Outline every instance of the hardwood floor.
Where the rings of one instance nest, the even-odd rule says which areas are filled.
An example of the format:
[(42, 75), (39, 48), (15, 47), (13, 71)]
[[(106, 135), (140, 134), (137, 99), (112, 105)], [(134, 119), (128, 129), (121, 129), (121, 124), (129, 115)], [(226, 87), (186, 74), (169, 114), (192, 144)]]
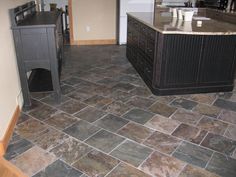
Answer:
[(28, 177), (25, 175), (17, 168), (9, 162), (3, 158), (1, 156), (0, 159), (0, 177)]

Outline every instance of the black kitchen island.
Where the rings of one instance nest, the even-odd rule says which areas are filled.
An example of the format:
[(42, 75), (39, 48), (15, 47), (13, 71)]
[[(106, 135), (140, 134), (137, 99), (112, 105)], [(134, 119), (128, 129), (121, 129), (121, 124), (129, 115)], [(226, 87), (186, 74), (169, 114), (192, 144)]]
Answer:
[[(203, 20), (201, 27), (197, 25), (197, 19), (190, 22), (185, 22), (172, 17), (168, 10), (158, 10), (154, 13), (128, 13), (128, 27), (127, 50), (127, 57), (137, 71), (154, 94), (159, 95), (185, 94), (192, 93), (219, 92), (228, 91), (232, 91), (234, 86), (234, 79), (236, 67), (236, 25), (212, 19), (208, 20)], [(201, 13), (201, 15), (207, 13)]]

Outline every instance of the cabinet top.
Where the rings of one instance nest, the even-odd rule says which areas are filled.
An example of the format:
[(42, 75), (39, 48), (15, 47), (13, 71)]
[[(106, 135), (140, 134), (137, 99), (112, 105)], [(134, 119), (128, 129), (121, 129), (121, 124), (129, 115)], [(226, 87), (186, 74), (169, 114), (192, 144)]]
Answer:
[[(153, 13), (145, 12), (137, 12), (128, 13), (128, 16), (132, 17), (144, 24), (157, 31), (164, 34), (179, 34), (200, 35), (236, 35), (236, 25), (234, 24), (212, 19), (206, 19), (200, 20), (196, 18), (191, 21), (193, 22), (189, 22), (182, 20), (177, 19), (179, 18), (173, 18), (171, 12), (169, 12), (169, 8), (165, 10), (158, 10)], [(194, 15), (194, 17), (203, 17), (203, 15), (198, 13), (198, 14)], [(202, 25), (201, 26), (197, 25), (197, 21), (202, 21)]]
[(37, 12), (31, 16), (28, 17), (23, 20), (17, 24), (18, 25), (11, 28), (26, 28), (33, 27), (31, 28), (38, 27), (42, 27), (40, 26), (47, 27), (52, 27), (56, 26), (57, 21), (59, 16), (61, 13), (62, 12), (56, 11), (54, 12)]

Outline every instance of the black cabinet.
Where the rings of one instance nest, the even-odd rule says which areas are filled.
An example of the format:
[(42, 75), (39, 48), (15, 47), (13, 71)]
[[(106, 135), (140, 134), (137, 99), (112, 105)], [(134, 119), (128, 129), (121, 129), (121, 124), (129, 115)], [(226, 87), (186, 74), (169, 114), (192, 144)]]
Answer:
[(155, 30), (129, 15), (128, 16), (128, 30), (127, 53), (127, 57), (137, 71), (155, 95), (187, 94), (188, 93), (215, 92), (222, 91), (232, 91), (234, 84), (234, 78), (236, 62), (236, 35), (197, 35), (175, 34), (166, 34)]
[(30, 106), (31, 104), (30, 96), (29, 91), (29, 81), (32, 80), (32, 76), (38, 75), (33, 72), (29, 80), (27, 76), (27, 72), (37, 69), (41, 70), (46, 69), (50, 75), (54, 94), (57, 101), (60, 101), (61, 92), (59, 75), (63, 56), (63, 38), (62, 33), (61, 12), (36, 12), (35, 6), (35, 2), (30, 2), (16, 8), (10, 10), (12, 26), (13, 35), (14, 39), (20, 78), (24, 100), (24, 106)]

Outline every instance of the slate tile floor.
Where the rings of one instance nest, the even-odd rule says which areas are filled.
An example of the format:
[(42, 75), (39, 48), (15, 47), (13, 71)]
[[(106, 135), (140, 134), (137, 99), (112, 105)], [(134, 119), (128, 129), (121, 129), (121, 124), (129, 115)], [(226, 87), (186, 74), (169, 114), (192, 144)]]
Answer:
[(72, 47), (66, 46), (61, 80), (63, 96), (60, 104), (56, 103), (49, 93), (32, 93), (33, 105), (31, 110), (23, 111), (19, 120), (5, 157), (22, 170), (30, 177), (80, 177), (174, 177), (236, 177), (236, 90), (229, 93), (220, 93), (179, 95), (160, 97), (152, 95), (125, 57), (125, 47), (115, 46), (94, 46)]

